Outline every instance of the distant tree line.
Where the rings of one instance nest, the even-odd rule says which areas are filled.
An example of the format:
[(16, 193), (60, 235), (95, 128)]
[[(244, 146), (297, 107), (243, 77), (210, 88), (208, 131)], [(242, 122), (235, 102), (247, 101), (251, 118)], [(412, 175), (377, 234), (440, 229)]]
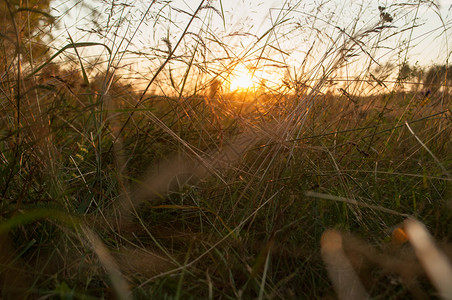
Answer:
[(417, 87), (421, 86), (432, 93), (438, 92), (439, 90), (443, 90), (448, 91), (449, 87), (452, 83), (452, 66), (448, 65), (432, 65), (432, 66), (423, 68), (418, 66), (411, 66), (406, 63), (400, 67), (397, 81), (402, 83), (409, 81), (414, 81), (418, 83)]

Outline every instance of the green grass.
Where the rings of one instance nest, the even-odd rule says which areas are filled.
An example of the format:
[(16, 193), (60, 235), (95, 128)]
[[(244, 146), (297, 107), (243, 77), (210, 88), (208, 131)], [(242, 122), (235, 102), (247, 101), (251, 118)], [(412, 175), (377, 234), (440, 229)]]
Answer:
[[(215, 82), (233, 72), (230, 67), (206, 69), (205, 74), (219, 73), (208, 83), (200, 77), (193, 87), (191, 68), (210, 61), (199, 61), (197, 43), (191, 55), (179, 56), (177, 51), (184, 43), (168, 44), (169, 49), (151, 77), (146, 77), (148, 85), (145, 91), (136, 88), (135, 82), (112, 74), (119, 50), (118, 44), (84, 42), (71, 39), (69, 44), (39, 58), (24, 54), (21, 58), (24, 70), (14, 68), (17, 55), (2, 42), (2, 52), (8, 63), (2, 64), (0, 138), (0, 298), (128, 299), (308, 299), (337, 297), (321, 244), (322, 235), (330, 228), (341, 232), (343, 250), (370, 296), (377, 299), (423, 298), (437, 296), (437, 287), (431, 284), (410, 243), (398, 245), (390, 234), (411, 215), (425, 225), (449, 258), (451, 237), (452, 105), (446, 73), (442, 88), (424, 96), (429, 83), (418, 82), (411, 90), (395, 87), (372, 90), (349, 83), (349, 93), (327, 86), (352, 54), (371, 55), (351, 48), (384, 30), (392, 30), (382, 22), (381, 27), (350, 34), (346, 41), (352, 47), (332, 45), (333, 61), (326, 57), (278, 89), (228, 93)], [(99, 45), (108, 50), (109, 66), (85, 59), (83, 50)], [(179, 77), (169, 78), (170, 67), (182, 60), (187, 70)], [(51, 64), (66, 53), (75, 63), (59, 66)], [(190, 25), (198, 10), (182, 30), (181, 40), (187, 42)], [(282, 52), (277, 43), (263, 36), (259, 41)], [(276, 34), (286, 25), (277, 22), (269, 31)], [(23, 37), (18, 48), (30, 45), (32, 39)], [(241, 57), (227, 57), (232, 62), (248, 59), (248, 52)], [(319, 85), (317, 89), (306, 89), (310, 80)], [(116, 43), (127, 41), (117, 31)], [(382, 75), (380, 85), (391, 81)], [(162, 88), (151, 93), (150, 86)], [(324, 72), (316, 68), (324, 62)], [(227, 42), (218, 41), (227, 50)]]

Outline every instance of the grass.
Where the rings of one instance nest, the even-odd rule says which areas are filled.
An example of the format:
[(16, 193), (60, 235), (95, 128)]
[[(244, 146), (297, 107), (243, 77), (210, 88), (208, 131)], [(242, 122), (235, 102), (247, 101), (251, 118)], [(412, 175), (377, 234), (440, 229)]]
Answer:
[[(132, 6), (110, 3), (108, 16), (89, 19), (98, 29), (96, 42), (75, 36), (70, 27), (63, 35), (69, 39), (59, 48), (33, 56), (39, 32), (57, 44), (56, 27), (63, 18), (36, 25), (39, 30), (21, 30), (31, 11), (11, 4), (5, 22), (15, 22), (2, 35), (15, 37), (2, 42), (0, 144), (0, 298), (136, 299), (303, 299), (368, 296), (380, 299), (443, 297), (451, 296), (428, 267), (429, 263), (421, 237), (436, 242), (438, 257), (450, 257), (451, 230), (452, 114), (447, 67), (431, 67), (438, 75), (424, 76), (414, 67), (407, 76), (391, 62), (385, 65), (391, 72), (382, 71), (380, 47), (387, 49), (387, 40), (415, 30), (421, 23), (403, 22), (403, 17), (418, 12), (424, 2), (375, 8), (376, 20), (370, 22), (360, 8), (347, 27), (339, 19), (327, 19), (322, 7), (303, 8), (300, 2), (284, 3), (271, 26), (242, 48), (231, 42), (244, 34), (232, 26), (234, 34), (217, 33), (216, 17), (228, 28), (227, 8), (220, 2), (198, 3), (181, 26), (177, 4), (153, 1), (136, 20)], [(266, 80), (258, 88), (229, 92), (224, 81), (232, 80), (234, 64), (254, 65), (256, 74), (268, 61), (287, 71), (278, 85)], [(146, 52), (133, 39), (149, 21), (146, 16), (154, 18), (157, 36), (164, 27), (168, 36)], [(297, 54), (283, 42), (300, 35), (300, 30), (313, 41), (297, 66), (288, 64)], [(410, 43), (393, 44), (384, 56), (408, 57), (416, 39), (410, 34)], [(123, 63), (128, 58), (150, 60), (150, 76)], [(435, 32), (447, 37), (451, 21), (442, 20), (444, 27)], [(340, 73), (358, 66), (356, 75), (338, 78)], [(359, 295), (350, 293), (359, 281)], [(104, 51), (90, 57), (88, 49)], [(309, 31), (302, 24), (315, 22)], [(345, 277), (359, 280), (339, 283)], [(290, 17), (305, 18), (292, 22)], [(89, 27), (78, 26), (82, 33)]]

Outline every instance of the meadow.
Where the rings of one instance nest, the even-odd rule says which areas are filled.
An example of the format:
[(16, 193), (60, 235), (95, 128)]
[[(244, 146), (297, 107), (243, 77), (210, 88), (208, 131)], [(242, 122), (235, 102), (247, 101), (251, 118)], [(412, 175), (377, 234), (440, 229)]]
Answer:
[[(444, 46), (445, 60), (423, 66), (410, 62), (410, 54), (420, 42), (412, 33), (425, 22), (417, 17), (423, 9), (441, 14), (436, 2), (416, 0), (379, 6), (366, 1), (351, 7), (331, 1), (305, 6), (304, 1), (284, 1), (278, 11), (276, 20), (259, 35), (248, 34), (251, 29), (230, 25), (226, 6), (220, 1), (200, 1), (192, 9), (180, 10), (180, 2), (154, 1), (142, 10), (139, 1), (100, 1), (98, 8), (70, 1), (65, 6), (47, 1), (4, 1), (0, 6), (1, 17), (0, 62), (0, 299), (331, 299), (352, 297), (380, 299), (410, 299), (445, 298), (452, 296), (427, 265), (445, 258), (443, 278), (447, 283), (452, 255), (452, 133), (450, 49)], [(156, 44), (143, 49), (135, 36), (145, 24), (153, 25)], [(64, 30), (63, 21), (81, 6), (91, 27), (74, 25)], [(442, 16), (442, 26), (433, 32), (439, 41), (450, 39), (451, 19)], [(303, 40), (304, 51), (282, 41)], [(430, 252), (418, 245), (425, 240), (435, 244)], [(146, 62), (138, 70), (128, 57)], [(242, 77), (236, 71), (237, 66), (245, 66)], [(231, 30), (222, 35), (215, 27)], [(73, 38), (73, 30), (82, 34)]]

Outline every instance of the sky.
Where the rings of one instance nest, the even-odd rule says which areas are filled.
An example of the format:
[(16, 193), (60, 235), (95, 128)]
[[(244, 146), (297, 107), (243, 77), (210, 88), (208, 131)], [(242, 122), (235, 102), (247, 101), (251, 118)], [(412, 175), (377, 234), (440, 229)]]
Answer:
[[(435, 1), (439, 7), (439, 11), (433, 8), (424, 8), (420, 10), (421, 17), (425, 20), (425, 24), (414, 32), (414, 41), (420, 45), (415, 48), (413, 55), (421, 64), (442, 63), (446, 60), (447, 56), (452, 50), (452, 3), (448, 0)], [(448, 28), (448, 33), (444, 34), (443, 22), (446, 23), (445, 27)], [(446, 36), (449, 40), (449, 45), (446, 44)]]
[[(364, 69), (381, 65), (388, 61), (396, 65), (406, 60), (412, 65), (427, 66), (434, 63), (443, 64), (450, 55), (452, 48), (452, 5), (449, 0), (427, 1), (406, 0), (402, 6), (398, 0), (307, 0), (303, 1), (281, 0), (219, 0), (205, 1), (196, 18), (190, 21), (191, 17), (200, 4), (202, 0), (187, 0), (159, 1), (149, 7), (151, 1), (122, 0), (114, 9), (105, 1), (76, 2), (69, 0), (54, 2), (54, 14), (60, 14), (59, 25), (60, 30), (54, 42), (56, 50), (68, 43), (68, 35), (75, 41), (96, 41), (109, 46), (115, 54), (112, 64), (129, 71), (131, 78), (147, 81), (174, 49), (173, 58), (164, 69), (170, 71), (161, 79), (179, 87), (182, 83), (176, 79), (185, 76), (187, 70), (191, 71), (189, 78), (195, 82), (204, 76), (228, 80), (228, 76), (236, 69), (247, 69), (270, 83), (279, 84), (285, 77), (296, 78), (303, 76), (315, 76), (326, 72), (334, 67), (340, 53), (346, 49), (348, 57), (340, 76), (356, 74)], [(82, 55), (88, 59), (94, 59), (108, 55), (102, 46), (81, 50)], [(381, 23), (381, 12), (387, 13), (394, 20), (390, 23)], [(379, 32), (373, 30), (381, 25), (388, 26)], [(185, 34), (186, 24), (190, 24)], [(350, 43), (355, 38), (358, 43)], [(379, 7), (385, 8), (382, 12)]]

